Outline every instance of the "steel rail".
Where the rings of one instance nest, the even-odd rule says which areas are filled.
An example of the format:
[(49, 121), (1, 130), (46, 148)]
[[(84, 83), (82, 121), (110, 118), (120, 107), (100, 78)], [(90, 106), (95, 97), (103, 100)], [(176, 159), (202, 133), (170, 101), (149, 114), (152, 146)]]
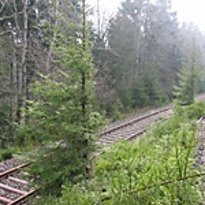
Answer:
[[(10, 193), (13, 193), (18, 194), (16, 198), (14, 199), (10, 199), (9, 197), (1, 196), (0, 197), (0, 203), (2, 203), (5, 205), (15, 205), (19, 204), (28, 200), (28, 198), (37, 192), (37, 189), (34, 189), (27, 191), (20, 190), (19, 188), (15, 188), (6, 184), (0, 182), (0, 188)], [(13, 168), (12, 168), (0, 173), (0, 179), (2, 179), (7, 178), (12, 181), (23, 185), (27, 185), (28, 183), (27, 181), (23, 180), (17, 178), (12, 176), (12, 174), (19, 171), (23, 168), (27, 167), (32, 163), (25, 163), (20, 165), (19, 165)]]
[(31, 196), (35, 194), (37, 191), (37, 189), (34, 189), (30, 191), (21, 196), (14, 200), (8, 203), (7, 205), (16, 205), (25, 201)]
[(27, 167), (32, 163), (24, 163), (26, 164), (22, 164), (10, 169), (3, 172), (0, 172), (0, 178), (6, 177), (11, 174), (16, 172), (23, 168)]
[[(146, 122), (144, 122), (145, 124), (145, 126), (141, 126), (141, 128), (137, 128), (137, 126), (141, 124), (138, 123), (142, 123), (141, 125), (143, 125), (143, 122), (145, 120), (156, 116), (162, 113), (165, 113), (170, 110), (171, 111), (174, 106), (171, 106), (164, 108), (148, 114), (142, 116), (127, 122), (121, 124), (103, 132), (102, 134), (101, 132), (101, 138), (100, 136), (99, 142), (105, 145), (106, 146), (108, 146), (120, 140), (126, 140), (130, 141), (134, 139), (138, 136), (142, 135), (144, 133), (150, 128), (150, 124), (146, 125)], [(126, 133), (127, 131), (123, 129), (129, 126), (134, 126), (135, 122), (136, 124), (136, 130), (134, 130), (130, 133), (128, 134)], [(117, 132), (119, 133), (115, 134), (115, 131), (121, 131), (121, 133)], [(153, 124), (155, 124), (156, 119), (153, 119)], [(160, 115), (159, 118), (160, 120)]]
[[(161, 109), (156, 110), (158, 111), (154, 111), (152, 112), (151, 110), (151, 113), (146, 114), (139, 117), (133, 118), (135, 119), (128, 120), (128, 122), (120, 123), (120, 124), (104, 130), (105, 131), (102, 131), (100, 135), (101, 137), (105, 135), (109, 134), (117, 130), (121, 130), (120, 129), (133, 124), (141, 121), (145, 119), (149, 119), (148, 118), (159, 114), (165, 112), (174, 108), (174, 105), (172, 104), (169, 105)], [(205, 97), (205, 95), (203, 94), (201, 94), (196, 97), (196, 101), (202, 101)]]
[(148, 118), (156, 115), (167, 111), (172, 109), (175, 106), (171, 106), (164, 108), (160, 110), (158, 110), (149, 114), (144, 115), (134, 119), (127, 122), (125, 122), (113, 127), (102, 132), (100, 135), (101, 136), (105, 135), (120, 129), (133, 124), (141, 121)]

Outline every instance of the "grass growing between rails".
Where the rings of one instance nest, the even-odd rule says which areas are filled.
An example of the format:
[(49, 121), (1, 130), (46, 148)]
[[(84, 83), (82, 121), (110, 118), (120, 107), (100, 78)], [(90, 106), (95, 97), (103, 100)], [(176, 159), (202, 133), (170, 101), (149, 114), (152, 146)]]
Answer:
[(197, 136), (198, 126), (196, 120), (205, 113), (205, 107), (202, 103), (182, 108), (177, 108), (175, 114), (168, 120), (162, 122), (148, 132), (136, 142), (132, 143), (126, 142), (120, 142), (104, 152), (96, 161), (93, 167), (93, 178), (72, 186), (68, 181), (64, 185), (64, 189), (61, 197), (57, 198), (49, 197), (39, 198), (34, 204), (52, 205), (56, 204), (63, 205), (140, 205), (160, 204), (167, 205), (191, 205), (200, 204), (202, 200), (199, 184), (198, 170), (193, 166), (197, 143)]

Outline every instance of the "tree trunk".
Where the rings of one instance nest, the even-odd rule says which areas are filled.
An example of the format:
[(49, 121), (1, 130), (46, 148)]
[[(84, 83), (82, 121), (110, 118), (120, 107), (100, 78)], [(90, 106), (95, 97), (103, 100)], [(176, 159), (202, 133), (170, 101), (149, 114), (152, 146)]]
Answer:
[(27, 70), (26, 60), (28, 43), (28, 0), (26, 0), (24, 1), (23, 18), (23, 32), (22, 47), (21, 64), (19, 70), (19, 76), (18, 81), (19, 79), (18, 85), (19, 83), (18, 90), (19, 95), (18, 102), (17, 116), (19, 124), (24, 124), (25, 122), (25, 116), (22, 112), (22, 108), (26, 108), (27, 92)]
[[(82, 86), (81, 84), (82, 88), (81, 87), (82, 91), (82, 103), (81, 101), (82, 109), (82, 113), (84, 117), (85, 120), (86, 110), (86, 100), (87, 102), (86, 97), (87, 99), (86, 92), (86, 70), (83, 69), (82, 74)], [(82, 0), (82, 2), (83, 8), (82, 6), (83, 12), (82, 10), (83, 14), (82, 29), (82, 37), (83, 49), (85, 52), (86, 48), (86, 7), (85, 0)], [(83, 56), (85, 53), (84, 51), (84, 53)]]
[[(18, 76), (17, 69), (17, 61), (16, 50), (14, 46), (13, 46), (11, 63), (11, 87), (12, 97), (11, 101), (12, 107), (11, 105), (12, 111), (12, 121), (15, 122), (16, 122), (17, 119), (16, 116), (18, 98), (17, 81), (17, 74)], [(13, 42), (12, 43), (13, 45)]]

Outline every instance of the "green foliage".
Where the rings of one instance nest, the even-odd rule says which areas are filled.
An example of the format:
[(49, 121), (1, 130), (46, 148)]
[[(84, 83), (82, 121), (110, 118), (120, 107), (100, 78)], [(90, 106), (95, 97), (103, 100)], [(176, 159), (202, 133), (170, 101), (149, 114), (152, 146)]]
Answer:
[(176, 109), (176, 115), (186, 117), (184, 118), (193, 119), (199, 119), (199, 118), (204, 116), (205, 114), (205, 104), (201, 102), (193, 104), (186, 106), (177, 106)]
[(114, 121), (120, 119), (122, 117), (123, 109), (123, 105), (119, 99), (117, 99), (113, 107), (112, 120)]
[(13, 157), (13, 149), (6, 148), (8, 149), (1, 149), (0, 152), (0, 161), (2, 161), (10, 159)]
[(13, 143), (12, 146), (8, 146), (4, 149), (0, 149), (0, 161), (2, 161), (10, 159), (17, 156), (18, 155), (22, 155), (20, 154), (25, 153), (31, 150), (31, 147), (27, 147), (21, 148), (17, 146), (13, 146), (15, 145)]
[[(197, 142), (197, 126), (195, 122), (199, 113), (196, 113), (192, 121), (187, 113), (188, 108), (180, 111), (168, 120), (162, 122), (152, 129), (137, 141), (133, 143), (127, 142), (121, 142), (114, 145), (109, 149), (105, 150), (103, 154), (96, 160), (94, 171), (94, 177), (90, 180), (75, 185), (65, 184), (62, 197), (50, 201), (60, 205), (74, 204), (77, 205), (109, 205), (113, 204), (138, 205), (162, 204), (197, 205), (202, 201), (197, 178), (179, 180), (187, 177), (195, 175), (197, 171), (193, 166), (194, 161), (195, 149)], [(196, 111), (205, 111), (204, 105), (200, 104), (191, 107)]]
[(194, 103), (194, 99), (196, 91), (196, 83), (199, 78), (199, 68), (198, 61), (197, 57), (198, 57), (195, 50), (193, 50), (193, 52), (189, 59), (187, 61), (182, 69), (178, 74), (178, 86), (175, 86), (174, 89), (174, 93), (173, 93), (176, 99), (176, 103), (180, 105), (189, 105), (193, 103)]
[(144, 79), (141, 77), (139, 77), (136, 83), (136, 85), (134, 89), (133, 90), (133, 103), (135, 107), (136, 105), (141, 108), (147, 106), (149, 103), (149, 97), (146, 92), (145, 83)]
[(149, 64), (146, 64), (146, 69), (141, 73), (137, 79), (135, 88), (133, 90), (133, 107), (144, 107), (148, 106), (159, 105), (166, 101), (166, 96), (160, 84), (159, 76), (156, 68), (151, 66), (154, 66)]
[(95, 110), (94, 83), (94, 70), (92, 62), (92, 57), (90, 49), (90, 43), (87, 39), (87, 28), (85, 37), (81, 39), (74, 38), (63, 33), (63, 29), (58, 31), (58, 37), (53, 46), (53, 51), (56, 57), (56, 63), (58, 68), (55, 72), (55, 76), (45, 76), (41, 75), (41, 80), (34, 83), (33, 88), (34, 100), (28, 102), (29, 106), (27, 110), (29, 118), (29, 124), (23, 127), (21, 132), (24, 140), (29, 141), (33, 139), (41, 144), (36, 157), (36, 161), (31, 168), (31, 174), (35, 177), (35, 182), (41, 186), (44, 193), (58, 195), (61, 191), (62, 184), (66, 181), (75, 183), (89, 176), (90, 162), (92, 154), (95, 149), (95, 142), (98, 128), (102, 123), (101, 115)]
[[(46, 192), (58, 193), (55, 191), (60, 188), (62, 183), (66, 180), (75, 181), (79, 181), (87, 174), (87, 170), (89, 170), (89, 162), (91, 154), (94, 150), (94, 137), (96, 133), (96, 129), (100, 123), (100, 116), (92, 107), (93, 98), (92, 89), (92, 70), (91, 57), (78, 46), (71, 45), (68, 47), (60, 47), (63, 57), (62, 64), (65, 68), (58, 77), (60, 80), (56, 81), (46, 78), (41, 82), (35, 83), (34, 92), (37, 99), (35, 102), (30, 102), (29, 115), (31, 117), (30, 130), (28, 129), (31, 138), (33, 135), (39, 136), (39, 140), (42, 141), (45, 145), (39, 152), (39, 158), (33, 167), (33, 174), (42, 178), (40, 184), (45, 188)], [(81, 86), (81, 72), (85, 72), (87, 81), (86, 86), (86, 91), (82, 93)], [(86, 112), (82, 112), (82, 98), (86, 95)], [(26, 134), (29, 136), (28, 131)]]
[(11, 115), (11, 110), (9, 106), (2, 106), (4, 107), (0, 107), (0, 148), (5, 148), (14, 143), (14, 138), (13, 134), (14, 130), (14, 125), (11, 119), (10, 113)]
[(107, 63), (102, 62), (108, 66), (110, 72), (108, 76), (105, 71), (106, 78), (111, 75), (113, 86), (112, 86), (123, 105), (125, 109), (134, 107), (134, 108), (159, 105), (167, 100), (168, 96), (171, 96), (173, 86), (175, 82), (175, 75), (181, 64), (178, 39), (179, 37), (177, 21), (175, 13), (171, 12), (168, 1), (124, 0), (115, 17), (111, 19), (108, 29), (108, 35), (107, 39), (109, 48), (108, 50)]
[[(194, 180), (181, 183), (177, 182), (167, 186), (158, 186), (162, 182), (171, 181), (175, 182), (175, 180), (196, 173), (192, 168), (193, 147), (196, 145), (195, 128), (190, 125), (186, 124), (179, 126), (180, 130), (176, 130), (174, 134), (173, 131), (172, 120), (168, 124), (164, 123), (153, 132), (148, 134), (153, 137), (146, 136), (146, 140), (142, 141), (137, 144), (132, 145), (125, 143), (118, 145), (109, 152), (104, 155), (102, 159), (98, 163), (96, 172), (100, 179), (104, 179), (100, 182), (107, 188), (107, 192), (111, 197), (110, 202), (117, 204), (176, 204), (174, 203), (183, 204), (198, 204), (199, 196), (195, 190), (195, 184)], [(168, 128), (164, 134), (160, 128)], [(128, 192), (133, 190), (137, 190), (132, 195)], [(150, 186), (154, 186), (151, 188), (145, 188)], [(105, 202), (104, 204), (109, 204), (109, 202)]]
[[(11, 63), (8, 59), (8, 55), (10, 55), (11, 51), (10, 40), (8, 36), (2, 36), (4, 37), (0, 37), (0, 47), (5, 49), (0, 51), (0, 102), (0, 148), (6, 148), (9, 144), (13, 143), (14, 127), (12, 117), (12, 96), (13, 92), (11, 89), (11, 84), (9, 81), (11, 77), (11, 68), (10, 63)], [(1, 25), (0, 28), (1, 30)]]

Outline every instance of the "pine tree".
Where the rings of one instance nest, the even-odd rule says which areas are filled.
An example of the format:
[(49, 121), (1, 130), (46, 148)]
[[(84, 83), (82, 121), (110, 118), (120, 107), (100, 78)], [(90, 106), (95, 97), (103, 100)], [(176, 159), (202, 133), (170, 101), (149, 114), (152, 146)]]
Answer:
[[(180, 65), (180, 61), (178, 41), (179, 31), (175, 13), (170, 10), (169, 0), (164, 1), (130, 0), (125, 0), (122, 4), (115, 18), (110, 21), (108, 32), (108, 45), (112, 53), (108, 62), (116, 91), (117, 95), (125, 108), (133, 105), (136, 106), (141, 106), (149, 104), (156, 104), (165, 100), (169, 96), (171, 96), (173, 86), (175, 82), (175, 73), (178, 69)], [(145, 86), (141, 88), (136, 86)]]
[(30, 103), (31, 105), (29, 109), (31, 120), (30, 126), (26, 128), (29, 137), (36, 136), (40, 136), (38, 141), (42, 141), (44, 146), (39, 151), (39, 157), (32, 170), (33, 174), (41, 178), (40, 186), (44, 188), (45, 192), (57, 194), (61, 192), (61, 185), (67, 180), (74, 183), (89, 176), (90, 164), (90, 159), (95, 148), (95, 136), (100, 120), (98, 120), (100, 116), (95, 110), (94, 105), (94, 68), (92, 63), (91, 46), (89, 40), (89, 32), (86, 19), (85, 1), (83, 0), (82, 5), (82, 11), (81, 32), (79, 38), (68, 36), (63, 31), (58, 29), (53, 49), (56, 56), (56, 62), (59, 67), (52, 78), (48, 76), (42, 76), (43, 79), (34, 85), (34, 92), (36, 100)]
[(176, 103), (180, 105), (188, 105), (194, 103), (194, 98), (196, 90), (196, 81), (197, 81), (199, 76), (198, 73), (200, 66), (198, 60), (199, 59), (198, 57), (199, 55), (196, 50), (195, 46), (193, 46), (193, 50), (191, 55), (184, 64), (183, 68), (182, 69), (178, 74), (178, 85), (174, 87), (174, 91), (173, 94), (176, 99)]

